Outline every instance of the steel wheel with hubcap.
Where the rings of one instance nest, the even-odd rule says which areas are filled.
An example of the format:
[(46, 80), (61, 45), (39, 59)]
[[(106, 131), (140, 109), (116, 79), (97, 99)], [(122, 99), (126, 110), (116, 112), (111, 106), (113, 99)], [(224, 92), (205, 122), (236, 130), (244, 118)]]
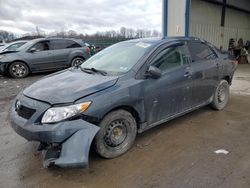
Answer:
[(9, 67), (9, 73), (12, 77), (17, 78), (22, 78), (26, 77), (29, 73), (29, 69), (27, 65), (25, 63), (21, 62), (16, 62), (12, 63)]
[(103, 157), (106, 158), (114, 158), (119, 156), (123, 154), (129, 150), (132, 146), (136, 137), (137, 131), (136, 121), (135, 120), (133, 116), (128, 112), (124, 110), (118, 110), (110, 113), (104, 117), (100, 124), (100, 129), (95, 138), (95, 148), (98, 154)]
[(84, 58), (80, 57), (77, 57), (73, 59), (71, 63), (72, 66), (75, 67), (79, 66), (80, 65), (85, 61)]
[(230, 90), (228, 82), (226, 80), (222, 80), (219, 84), (217, 88), (216, 89), (213, 99), (212, 103), (211, 104), (212, 107), (217, 110), (221, 110), (225, 108), (229, 100), (230, 94)]

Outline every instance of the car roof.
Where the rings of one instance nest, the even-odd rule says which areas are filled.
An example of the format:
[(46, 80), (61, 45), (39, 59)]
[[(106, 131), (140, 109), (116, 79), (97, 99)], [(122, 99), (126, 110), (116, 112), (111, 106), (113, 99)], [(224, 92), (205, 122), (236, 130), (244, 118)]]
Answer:
[(9, 45), (19, 43), (25, 43), (29, 41), (30, 40), (16, 40), (18, 41), (14, 41), (6, 44)]
[(196, 37), (183, 37), (179, 36), (181, 37), (161, 37), (155, 38), (157, 37), (153, 38), (147, 38), (133, 39), (128, 41), (131, 42), (141, 42), (153, 44), (166, 43), (166, 42), (183, 41), (183, 40), (190, 41), (194, 41), (205, 42), (205, 41), (200, 39)]
[(34, 43), (42, 41), (51, 40), (71, 40), (82, 45), (83, 46), (86, 44), (80, 39), (71, 38), (67, 38), (53, 37), (48, 37), (46, 38), (42, 38), (30, 40)]

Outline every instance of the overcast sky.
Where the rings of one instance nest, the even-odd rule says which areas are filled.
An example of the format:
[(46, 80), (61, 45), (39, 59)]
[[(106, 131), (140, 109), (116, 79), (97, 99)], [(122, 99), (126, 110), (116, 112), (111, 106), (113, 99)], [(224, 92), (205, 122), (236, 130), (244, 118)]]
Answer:
[(98, 31), (117, 30), (122, 26), (133, 28), (148, 29), (153, 30), (151, 29), (161, 30), (161, 14), (162, 10), (161, 5), (162, 0), (0, 0), (0, 30), (6, 30), (14, 33), (23, 34), (36, 31), (36, 25), (41, 30), (46, 32), (75, 30), (79, 33), (94, 33)]

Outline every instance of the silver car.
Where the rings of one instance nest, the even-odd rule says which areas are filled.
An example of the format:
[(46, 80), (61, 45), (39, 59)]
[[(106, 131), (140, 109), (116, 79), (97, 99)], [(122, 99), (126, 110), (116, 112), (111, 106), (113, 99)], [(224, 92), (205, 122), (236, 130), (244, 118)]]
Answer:
[(4, 74), (8, 74), (15, 78), (23, 78), (29, 75), (29, 73), (52, 71), (63, 69), (73, 66), (77, 66), (81, 64), (90, 57), (90, 50), (85, 44), (82, 40), (61, 38), (44, 38), (42, 39), (38, 39), (32, 40), (28, 42), (16, 50), (12, 51), (7, 51), (0, 53), (0, 73)]

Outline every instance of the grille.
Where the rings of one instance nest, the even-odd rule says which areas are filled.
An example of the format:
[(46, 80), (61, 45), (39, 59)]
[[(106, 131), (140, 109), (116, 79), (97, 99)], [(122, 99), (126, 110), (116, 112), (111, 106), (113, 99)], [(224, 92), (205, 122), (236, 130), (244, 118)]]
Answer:
[(35, 110), (22, 105), (21, 105), (19, 109), (16, 110), (18, 115), (25, 119), (30, 119), (30, 118), (35, 112)]

